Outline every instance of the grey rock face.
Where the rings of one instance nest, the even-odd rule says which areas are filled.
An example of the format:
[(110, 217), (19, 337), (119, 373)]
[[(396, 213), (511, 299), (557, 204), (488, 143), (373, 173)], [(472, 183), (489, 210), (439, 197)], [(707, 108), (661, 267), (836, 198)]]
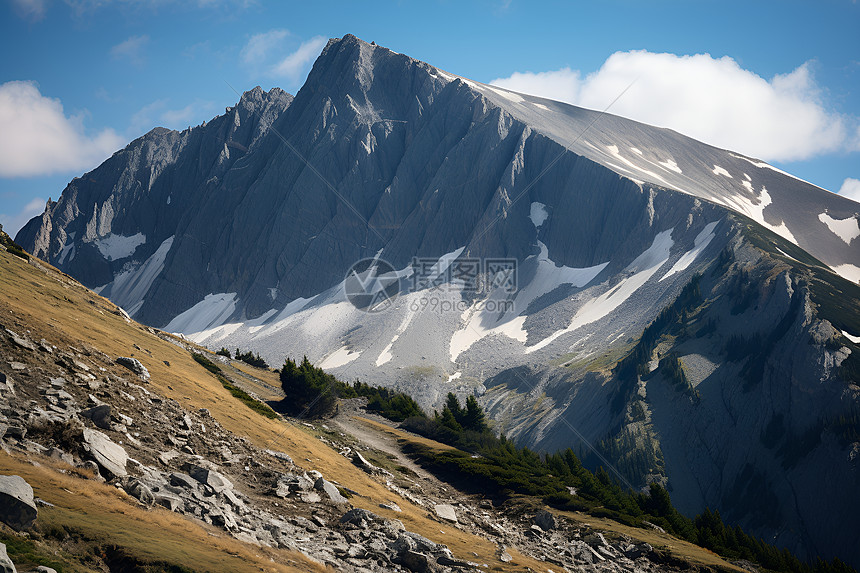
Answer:
[(31, 527), (37, 518), (37, 510), (34, 500), (32, 488), (24, 479), (16, 475), (10, 476), (0, 476), (0, 520), (16, 530), (22, 530)]
[(113, 442), (105, 435), (100, 432), (88, 428), (84, 428), (83, 433), (84, 446), (87, 448), (97, 464), (111, 475), (117, 477), (124, 477), (127, 475), (126, 466), (128, 460), (128, 456), (124, 448), (120, 445)]

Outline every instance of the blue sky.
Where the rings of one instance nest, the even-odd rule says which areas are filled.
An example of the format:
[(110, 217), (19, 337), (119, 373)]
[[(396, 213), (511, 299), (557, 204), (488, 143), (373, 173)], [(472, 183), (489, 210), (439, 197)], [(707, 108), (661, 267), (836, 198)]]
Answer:
[(295, 94), (327, 38), (351, 33), (465, 77), (602, 110), (632, 78), (637, 82), (609, 112), (672, 128), (702, 140), (758, 157), (824, 188), (860, 198), (860, 5), (854, 0), (736, 2), (732, 1), (607, 0), (598, 2), (551, 2), (511, 0), (396, 2), (267, 2), (263, 0), (8, 0), (0, 6), (0, 48), (5, 55), (0, 74), (0, 224), (13, 233), (30, 217), (42, 212), (47, 197), (57, 198), (69, 180), (95, 167), (114, 151), (157, 125), (180, 129), (208, 120), (239, 99), (234, 90), (278, 86)]

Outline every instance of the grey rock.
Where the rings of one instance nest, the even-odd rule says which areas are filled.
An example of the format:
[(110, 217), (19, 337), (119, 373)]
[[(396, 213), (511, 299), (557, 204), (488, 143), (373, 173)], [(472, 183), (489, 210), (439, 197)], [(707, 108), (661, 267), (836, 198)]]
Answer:
[(196, 489), (200, 482), (188, 475), (183, 473), (176, 472), (170, 474), (169, 479), (171, 485), (178, 487), (189, 489)]
[(0, 573), (17, 573), (15, 566), (7, 554), (6, 545), (0, 542)]
[(87, 409), (80, 412), (80, 415), (85, 418), (90, 419), (97, 427), (108, 430), (111, 430), (111, 406), (107, 404), (101, 404)]
[(173, 512), (181, 511), (185, 504), (179, 496), (163, 493), (159, 493), (154, 496), (154, 502), (159, 505)]
[(111, 441), (109, 437), (96, 430), (88, 428), (84, 428), (83, 433), (83, 438), (85, 447), (93, 457), (97, 464), (111, 475), (117, 477), (123, 477), (127, 475), (126, 464), (128, 460), (128, 456), (125, 450), (122, 446)]
[(150, 375), (146, 368), (138, 359), (130, 357), (117, 357), (116, 363), (127, 368), (139, 376), (142, 381), (149, 381)]
[(8, 329), (4, 329), (6, 333), (16, 345), (27, 350), (36, 351), (37, 349), (34, 343), (25, 336), (20, 335)]
[(172, 449), (166, 451), (159, 454), (158, 459), (163, 465), (169, 465), (171, 461), (175, 459), (181, 455), (178, 451)]
[(266, 449), (265, 452), (270, 455), (278, 459), (286, 462), (292, 464), (293, 462), (291, 457), (285, 453), (269, 449)]
[(348, 524), (361, 527), (366, 527), (368, 523), (382, 519), (381, 518), (368, 510), (360, 508), (354, 508), (345, 513), (340, 519), (340, 523), (344, 524)]
[(340, 492), (335, 485), (321, 477), (316, 480), (314, 484), (315, 489), (326, 494), (333, 503), (348, 503), (348, 501)]
[(188, 474), (197, 481), (211, 488), (216, 492), (223, 492), (224, 490), (233, 489), (233, 485), (228, 479), (218, 472), (205, 468), (197, 466), (190, 466), (188, 469)]
[(36, 567), (33, 571), (35, 572), (33, 573), (57, 573), (55, 569), (45, 566), (41, 565)]
[(124, 488), (127, 493), (137, 499), (142, 503), (146, 505), (152, 505), (155, 501), (155, 497), (151, 489), (146, 484), (135, 478), (129, 479)]
[(458, 523), (457, 516), (455, 510), (453, 506), (449, 504), (436, 504), (434, 507), (435, 514), (440, 519), (454, 523)]
[(395, 557), (394, 561), (399, 564), (405, 567), (414, 573), (428, 573), (435, 570), (435, 568), (431, 566), (431, 562), (427, 555), (413, 551), (405, 551)]
[(318, 492), (312, 491), (303, 492), (298, 493), (299, 498), (302, 502), (312, 504), (321, 502), (322, 498)]
[(4, 437), (9, 439), (22, 440), (26, 437), (27, 430), (24, 426), (10, 425), (5, 429)]
[(24, 479), (16, 475), (10, 476), (0, 476), (0, 520), (14, 529), (19, 530), (27, 529), (33, 525), (37, 516), (37, 510), (34, 500), (32, 488)]
[(548, 511), (544, 510), (540, 510), (532, 519), (533, 523), (539, 526), (543, 531), (553, 531), (556, 527), (556, 523), (554, 515)]

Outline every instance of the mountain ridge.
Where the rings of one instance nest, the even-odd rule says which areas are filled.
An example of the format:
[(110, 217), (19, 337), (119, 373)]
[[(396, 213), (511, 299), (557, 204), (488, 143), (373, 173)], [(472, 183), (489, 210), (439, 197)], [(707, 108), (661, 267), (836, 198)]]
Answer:
[[(847, 555), (844, 526), (859, 509), (851, 500), (829, 498), (814, 485), (823, 470), (813, 460), (827, 459), (835, 481), (849, 485), (858, 471), (833, 426), (819, 426), (815, 416), (835, 417), (857, 405), (858, 278), (858, 205), (744, 157), (656, 127), (470, 81), (347, 35), (329, 42), (294, 99), (256, 92), (272, 120), (251, 131), (254, 115), (233, 110), (202, 128), (156, 135), (171, 140), (152, 148), (139, 170), (111, 168), (121, 154), (69, 186), (59, 201), (18, 234), (23, 245), (122, 305), (136, 318), (205, 343), (255, 349), (271, 363), (303, 355), (345, 379), (358, 378), (408, 390), (426, 408), (437, 406), (448, 392), (479, 395), (502, 431), (523, 443), (542, 448), (570, 445), (606, 455), (637, 479), (679, 483), (673, 496), (690, 511), (708, 505), (732, 512), (739, 524), (803, 554)], [(386, 313), (366, 313), (351, 304), (343, 292), (349, 267), (364, 257), (385, 260), (399, 273), (399, 296)], [(511, 292), (497, 285), (480, 293), (448, 275), (465, 261), (515, 260), (518, 282)], [(226, 129), (230, 119), (243, 130), (245, 153), (223, 143), (167, 153), (172, 137), (196, 141), (203, 128)], [(662, 326), (658, 319), (699, 275), (701, 296)], [(772, 484), (783, 494), (776, 512), (782, 527), (754, 499)], [(810, 434), (818, 441), (790, 467), (782, 468), (799, 436)], [(686, 439), (703, 434), (734, 437), (743, 447), (732, 453), (720, 441)], [(784, 433), (770, 448), (760, 438), (778, 418)], [(809, 504), (788, 503), (795, 488), (802, 490)], [(425, 285), (415, 260), (436, 274)], [(679, 369), (687, 380), (666, 391)], [(667, 413), (686, 411), (682, 424)], [(736, 492), (753, 491), (738, 505)], [(789, 336), (770, 336), (783, 327)]]

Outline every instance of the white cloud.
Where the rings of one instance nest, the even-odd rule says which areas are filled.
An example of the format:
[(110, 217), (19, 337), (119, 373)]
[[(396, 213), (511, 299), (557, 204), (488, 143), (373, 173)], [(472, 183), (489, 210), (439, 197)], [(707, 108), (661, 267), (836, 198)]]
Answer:
[(34, 198), (29, 202), (17, 213), (10, 215), (4, 213), (0, 213), (0, 225), (2, 225), (3, 229), (9, 236), (14, 238), (20, 229), (33, 217), (42, 213), (45, 209), (46, 201), (41, 198)]
[(852, 178), (846, 178), (841, 187), (838, 193), (842, 196), (846, 197), (860, 203), (860, 180)]
[(85, 132), (82, 115), (66, 117), (60, 100), (42, 96), (35, 82), (11, 81), (0, 85), (0, 124), (3, 128), (0, 132), (0, 177), (21, 177), (81, 171), (96, 166), (123, 145), (124, 141), (113, 130), (107, 129), (91, 136)]
[(711, 144), (770, 161), (787, 161), (803, 159), (834, 151), (860, 149), (860, 136), (852, 133), (860, 119), (841, 115), (827, 109), (820, 89), (813, 77), (809, 63), (805, 63), (790, 73), (776, 76), (769, 81), (741, 67), (730, 57), (716, 59), (707, 54), (688, 56), (643, 51), (615, 52), (606, 60), (599, 70), (582, 78), (580, 72), (569, 68), (541, 73), (516, 73), (509, 77), (496, 79), (490, 83), (513, 90), (601, 110), (633, 83), (632, 87), (615, 103), (609, 112), (661, 127), (667, 127)]
[(44, 18), (46, 11), (46, 0), (12, 0), (13, 7), (16, 12), (21, 18), (35, 22)]
[(307, 72), (310, 65), (316, 58), (327, 43), (327, 39), (322, 36), (315, 36), (301, 44), (297, 50), (284, 58), (273, 68), (272, 73), (276, 76), (283, 77), (291, 81), (297, 81), (302, 79), (303, 74)]
[(110, 49), (110, 53), (113, 59), (126, 59), (135, 64), (139, 64), (143, 63), (143, 51), (150, 39), (148, 35), (141, 35), (139, 36), (133, 36), (114, 46)]
[(128, 133), (130, 137), (138, 137), (156, 127), (165, 127), (171, 129), (181, 130), (209, 119), (215, 110), (214, 102), (198, 100), (181, 108), (173, 109), (169, 107), (170, 99), (158, 99), (144, 106), (133, 115), (130, 122)]
[(266, 59), (272, 51), (281, 47), (284, 39), (289, 35), (289, 31), (282, 29), (274, 29), (266, 32), (253, 35), (242, 49), (240, 54), (242, 61), (246, 64), (258, 64)]

